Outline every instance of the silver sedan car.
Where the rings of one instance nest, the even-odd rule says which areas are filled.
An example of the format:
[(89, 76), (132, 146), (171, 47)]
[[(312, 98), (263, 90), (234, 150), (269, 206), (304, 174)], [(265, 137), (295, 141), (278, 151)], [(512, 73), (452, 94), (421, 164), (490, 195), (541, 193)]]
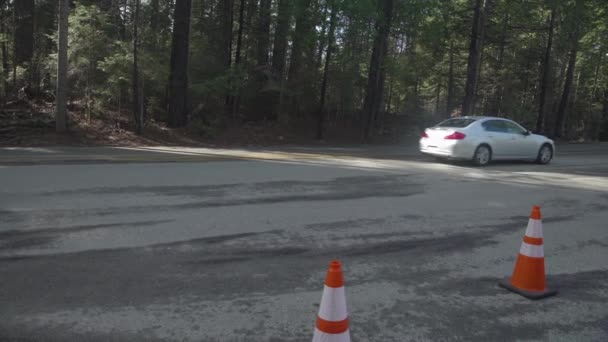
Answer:
[(425, 154), (431, 155), (440, 158), (470, 160), (480, 166), (486, 165), (492, 160), (526, 160), (535, 161), (541, 164), (546, 164), (550, 162), (555, 154), (555, 146), (553, 141), (542, 135), (533, 134), (515, 122), (507, 119), (495, 117), (466, 116), (449, 119), (425, 130), (419, 143), (420, 151)]

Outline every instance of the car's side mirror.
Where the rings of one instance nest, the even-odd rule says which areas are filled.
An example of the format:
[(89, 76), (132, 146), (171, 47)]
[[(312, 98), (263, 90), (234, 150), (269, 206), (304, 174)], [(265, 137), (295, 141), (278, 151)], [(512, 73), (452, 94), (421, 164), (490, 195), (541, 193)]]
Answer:
[(522, 133), (524, 136), (528, 136), (532, 133), (531, 132), (527, 130)]

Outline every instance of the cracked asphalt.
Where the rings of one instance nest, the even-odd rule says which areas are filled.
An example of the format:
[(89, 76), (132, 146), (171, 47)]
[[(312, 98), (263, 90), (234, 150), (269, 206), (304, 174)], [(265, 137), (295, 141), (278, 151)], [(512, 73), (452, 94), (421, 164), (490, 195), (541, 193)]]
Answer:
[[(133, 148), (0, 148), (0, 341), (310, 341), (328, 264), (335, 257), (343, 262), (352, 341), (608, 341), (608, 144), (560, 146), (553, 164), (502, 163), (479, 169), (465, 163), (439, 163), (420, 156), (409, 146), (313, 148), (220, 149), (163, 147)], [(535, 203), (542, 206), (548, 286), (559, 289), (558, 296), (533, 302), (496, 286), (499, 279), (511, 274), (531, 208)]]

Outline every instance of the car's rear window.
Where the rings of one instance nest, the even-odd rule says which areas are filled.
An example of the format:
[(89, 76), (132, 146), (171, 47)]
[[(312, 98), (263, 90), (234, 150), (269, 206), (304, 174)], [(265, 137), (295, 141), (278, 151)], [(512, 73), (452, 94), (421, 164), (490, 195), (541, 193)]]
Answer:
[(446, 127), (463, 128), (468, 126), (473, 123), (476, 119), (466, 118), (452, 118), (454, 119), (449, 119), (438, 124), (437, 127)]

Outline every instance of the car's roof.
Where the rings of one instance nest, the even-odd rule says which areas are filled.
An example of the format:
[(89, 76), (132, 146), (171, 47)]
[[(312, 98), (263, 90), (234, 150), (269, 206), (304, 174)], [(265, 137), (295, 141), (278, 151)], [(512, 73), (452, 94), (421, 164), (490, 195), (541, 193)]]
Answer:
[(488, 116), (465, 116), (460, 118), (466, 118), (476, 120), (482, 120), (493, 119), (506, 120), (510, 120), (510, 119), (498, 117)]
[(453, 120), (471, 120), (471, 122), (466, 126), (471, 125), (475, 125), (482, 124), (487, 121), (490, 120), (501, 120), (505, 121), (514, 122), (517, 124), (515, 121), (508, 118), (499, 117), (491, 116), (480, 116), (482, 115), (476, 116), (474, 115), (472, 116), (453, 117), (451, 118), (446, 120), (446, 121)]

